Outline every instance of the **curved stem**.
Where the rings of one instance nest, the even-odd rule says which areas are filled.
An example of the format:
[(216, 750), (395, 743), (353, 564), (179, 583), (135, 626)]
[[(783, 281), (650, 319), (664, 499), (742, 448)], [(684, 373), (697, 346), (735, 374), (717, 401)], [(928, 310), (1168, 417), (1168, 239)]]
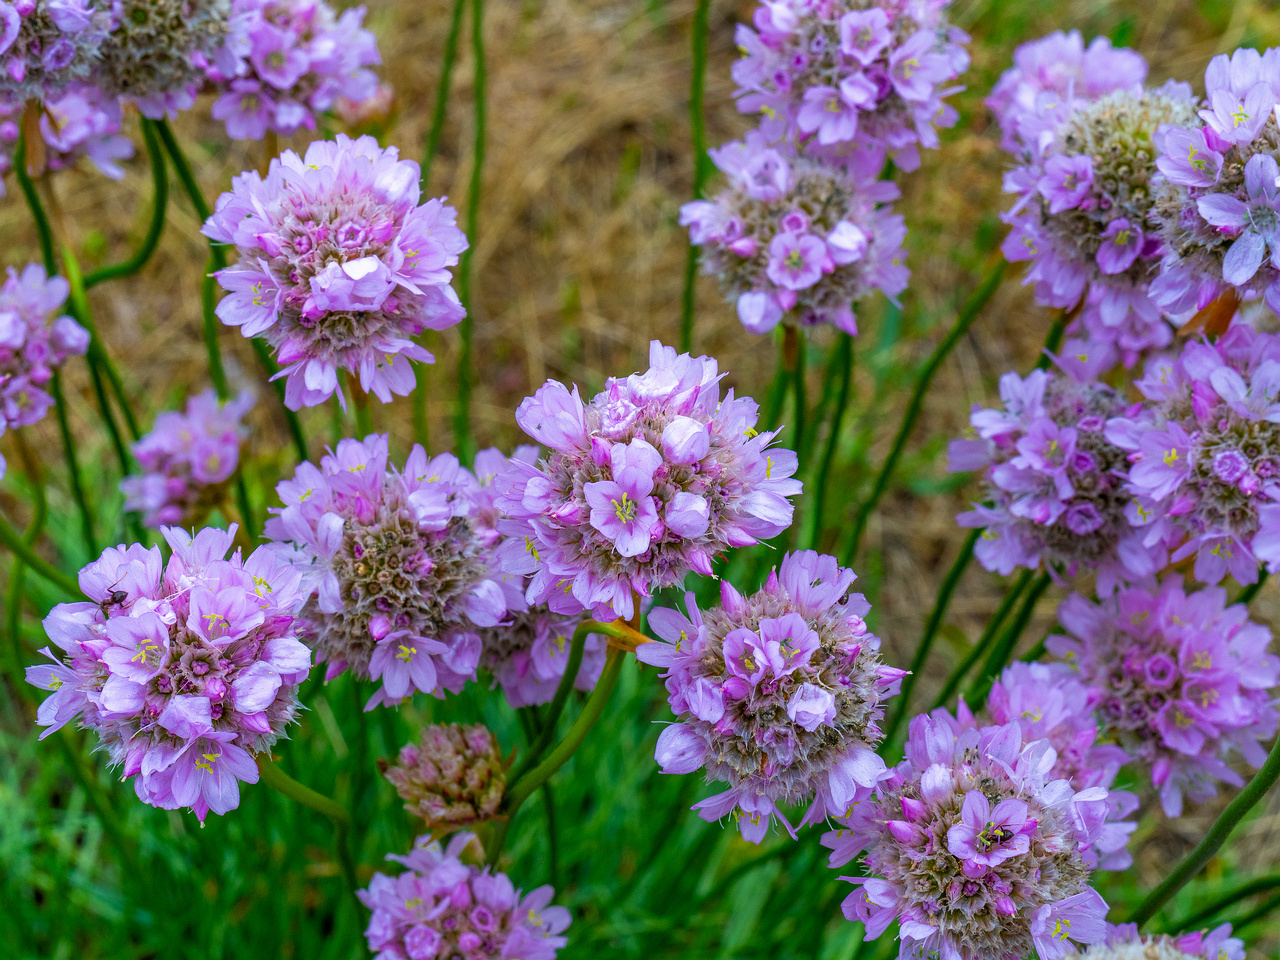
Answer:
[(966, 701), (971, 708), (975, 708), (986, 696), (992, 684), (1006, 664), (1032, 615), (1036, 604), (1052, 581), (1050, 575), (1046, 571), (1037, 578), (1026, 595), (1013, 621), (1005, 630), (993, 648), (980, 673), (966, 695)]
[(821, 459), (812, 502), (813, 508), (808, 544), (809, 548), (816, 549), (821, 534), (827, 486), (838, 445), (851, 389), (854, 358), (853, 338), (841, 332), (833, 362), (839, 371), (839, 392), (828, 435)]
[(61, 370), (55, 370), (51, 382), (51, 391), (54, 397), (60, 436), (68, 471), (70, 487), (80, 515), (82, 535), (87, 555), (91, 558), (98, 556), (93, 527), (93, 516), (87, 501), (84, 489), (74, 442), (70, 428), (66, 401), (61, 381)]
[(1128, 920), (1141, 927), (1155, 915), (1179, 890), (1197, 874), (1222, 846), (1242, 819), (1269, 790), (1280, 776), (1280, 736), (1278, 736), (1267, 758), (1258, 772), (1236, 796), (1217, 819), (1199, 844), (1134, 911)]
[(1280, 887), (1280, 872), (1268, 876), (1252, 879), (1234, 887), (1210, 902), (1207, 906), (1167, 927), (1170, 932), (1179, 933), (1201, 926), (1235, 903), (1258, 894)]
[(197, 183), (189, 163), (179, 145), (167, 119), (156, 121), (150, 121), (158, 134), (187, 196), (194, 208), (201, 225), (210, 217), (212, 212)]
[(485, 153), (486, 123), (486, 72), (484, 42), (484, 0), (472, 0), (472, 38), (474, 65), (474, 134), (473, 161), (468, 192), (466, 231), (469, 243), (467, 249), (461, 254), (458, 273), (458, 294), (466, 313), (459, 325), (460, 340), (457, 373), (457, 406), (454, 419), (455, 453), (463, 463), (471, 463), (474, 451), (471, 422), (473, 311), (472, 290), (472, 265), (478, 237), (478, 221)]
[[(694, 164), (692, 198), (700, 199), (710, 174), (705, 123), (704, 96), (708, 49), (710, 0), (697, 0), (691, 37), (692, 53), (690, 96), (690, 115)], [(690, 352), (692, 348), (695, 313), (695, 286), (699, 255), (697, 246), (690, 242), (687, 251), (682, 291), (681, 310), (680, 345), (681, 352)]]
[(142, 117), (141, 126), (153, 177), (153, 202), (147, 231), (138, 249), (129, 257), (120, 263), (102, 267), (87, 274), (84, 281), (85, 289), (90, 289), (100, 283), (137, 274), (147, 264), (157, 248), (163, 231), (168, 201), (169, 187), (167, 171), (161, 146), (152, 121)]
[(36, 553), (13, 528), (6, 519), (0, 517), (0, 544), (8, 548), (17, 559), (45, 579), (74, 598), (81, 597), (81, 591), (76, 580), (53, 566)]
[(610, 648), (605, 667), (597, 684), (568, 733), (544, 760), (513, 784), (509, 784), (503, 804), (507, 819), (496, 823), (487, 858), (490, 867), (496, 864), (508, 829), (522, 803), (568, 761), (580, 746), (602, 713), (620, 674), (626, 652)]
[(52, 228), (28, 171), (26, 163), (27, 148), (26, 141), (27, 124), (21, 125), (14, 156), (14, 174), (35, 222), (42, 258), (47, 274), (51, 276), (57, 273), (57, 269)]
[(353, 896), (358, 888), (354, 862), (350, 849), (349, 838), (351, 826), (351, 813), (335, 800), (295, 780), (289, 776), (265, 754), (259, 754), (256, 759), (261, 780), (269, 786), (298, 803), (326, 816), (333, 821), (335, 828), (335, 843), (338, 862), (346, 883)]
[(894, 714), (884, 733), (884, 743), (891, 743), (908, 712), (911, 696), (919, 675), (925, 664), (954, 592), (973, 555), (973, 549), (982, 531), (975, 528), (966, 539), (940, 587), (936, 600), (910, 665), (908, 675), (903, 678)]
[(1264, 564), (1259, 570), (1258, 578), (1254, 583), (1246, 585), (1232, 602), (1247, 604), (1251, 602), (1265, 585), (1267, 581), (1268, 574)]
[(935, 700), (933, 707), (945, 706), (964, 679), (972, 667), (988, 648), (1004, 621), (1031, 579), (1032, 571), (1026, 569), (1008, 590), (977, 643), (971, 649), (964, 659), (952, 672)]
[(856, 558), (861, 539), (868, 520), (884, 493), (922, 410), (925, 394), (942, 363), (962, 338), (998, 288), (1003, 278), (1006, 263), (1002, 259), (993, 266), (960, 311), (952, 328), (921, 369), (889, 453), (874, 480), (871, 492), (855, 514), (852, 531), (843, 561), (845, 566), (850, 566)]
[(1238, 933), (1259, 920), (1272, 916), (1280, 905), (1280, 894), (1269, 898), (1247, 914), (1233, 921), (1233, 932)]

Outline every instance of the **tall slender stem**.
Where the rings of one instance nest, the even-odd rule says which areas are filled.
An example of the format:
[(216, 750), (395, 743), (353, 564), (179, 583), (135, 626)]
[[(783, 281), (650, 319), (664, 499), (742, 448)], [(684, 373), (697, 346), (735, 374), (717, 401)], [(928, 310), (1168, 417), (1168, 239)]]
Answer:
[[(700, 199), (710, 174), (705, 123), (704, 97), (709, 33), (709, 14), (710, 0), (696, 0), (691, 40), (692, 56), (690, 94), (690, 115), (694, 164), (692, 197)], [(690, 352), (692, 348), (695, 313), (695, 289), (698, 260), (698, 249), (691, 241), (687, 249), (682, 296), (680, 347), (682, 352)]]
[(966, 695), (966, 701), (971, 708), (975, 708), (987, 695), (996, 677), (1008, 662), (1012, 652), (1034, 612), (1035, 605), (1053, 580), (1046, 571), (1034, 581), (1013, 620), (1001, 635), (988, 657), (981, 671)]
[(167, 171), (162, 148), (152, 122), (144, 117), (140, 123), (151, 167), (153, 180), (153, 199), (147, 231), (138, 249), (123, 262), (102, 267), (87, 274), (83, 282), (87, 290), (102, 282), (134, 275), (143, 269), (157, 248), (163, 231), (168, 200), (169, 186)]
[(853, 338), (841, 332), (833, 363), (837, 365), (839, 379), (839, 392), (828, 435), (821, 459), (812, 499), (812, 514), (808, 545), (811, 549), (817, 547), (821, 535), (828, 480), (838, 447), (844, 418), (850, 397), (854, 359)]
[(22, 124), (14, 155), (14, 173), (35, 222), (42, 258), (47, 274), (51, 276), (57, 272), (57, 267), (52, 229), (26, 165), (27, 147), (26, 141), (27, 125)]
[(1200, 926), (1213, 918), (1227, 908), (1242, 900), (1280, 887), (1280, 873), (1275, 873), (1270, 875), (1251, 879), (1235, 886), (1212, 901), (1206, 906), (1192, 914), (1168, 926), (1168, 930), (1175, 933), (1184, 932)]
[(17, 533), (6, 519), (0, 517), (0, 544), (6, 547), (24, 564), (45, 579), (74, 598), (81, 597), (81, 592), (77, 581), (47, 562)]
[(806, 341), (803, 332), (797, 331), (796, 350), (792, 383), (794, 392), (795, 427), (793, 437), (793, 444), (797, 454), (803, 456), (807, 418), (806, 347)]
[(780, 352), (776, 374), (770, 389), (761, 425), (762, 429), (773, 430), (778, 428), (779, 422), (788, 384), (790, 379), (790, 373), (785, 355)]
[(884, 733), (884, 743), (891, 743), (907, 714), (913, 689), (925, 664), (952, 597), (964, 572), (973, 556), (973, 549), (982, 531), (974, 529), (966, 539), (941, 585), (934, 605), (910, 665), (908, 675), (903, 679), (894, 714)]
[(354, 860), (351, 852), (349, 840), (352, 823), (350, 813), (341, 803), (295, 780), (289, 776), (265, 754), (259, 754), (256, 759), (261, 781), (287, 797), (329, 818), (335, 826), (335, 847), (340, 870), (353, 897), (358, 888)]
[(1218, 851), (1244, 817), (1270, 789), (1280, 776), (1280, 735), (1275, 741), (1267, 758), (1257, 773), (1236, 796), (1213, 824), (1203, 839), (1147, 897), (1131, 915), (1128, 921), (1143, 926), (1188, 882), (1193, 878)]
[(81, 532), (87, 555), (92, 558), (98, 555), (93, 527), (93, 516), (85, 494), (74, 439), (71, 433), (65, 394), (62, 387), (61, 370), (55, 370), (51, 382), (51, 391), (55, 401), (55, 406), (72, 495), (77, 504), (81, 522)]
[(308, 448), (297, 413), (285, 405), (285, 385), (283, 380), (274, 379), (279, 370), (266, 343), (259, 338), (252, 338), (251, 343), (260, 365), (275, 389), (286, 419), (286, 425), (300, 461), (309, 460)]
[(357, 436), (362, 439), (373, 432), (372, 416), (368, 394), (360, 386), (353, 377), (350, 382)]
[(514, 783), (533, 767), (551, 745), (559, 719), (578, 675), (584, 651), (586, 637), (600, 626), (593, 621), (587, 621), (578, 625), (573, 634), (564, 671), (537, 735), (532, 739), (526, 753), (508, 774), (507, 783)]
[(885, 491), (922, 410), (925, 394), (943, 362), (967, 332), (983, 308), (999, 287), (1004, 275), (1005, 262), (1001, 259), (990, 270), (962, 308), (952, 328), (921, 369), (889, 453), (874, 480), (871, 492), (856, 512), (851, 533), (844, 557), (845, 566), (851, 565), (856, 558), (861, 539), (868, 520)]
[[(42, 531), (47, 518), (47, 500), (43, 472), (22, 431), (18, 430), (14, 434), (22, 464), (30, 485), (34, 502), (31, 520), (21, 538), (22, 543), (29, 548), (34, 544)], [(6, 599), (6, 624), (9, 635), (14, 661), (14, 683), (21, 685), (23, 674), (22, 668), (25, 658), (20, 632), (25, 584), (25, 565), (20, 557), (15, 557), (11, 570), (9, 588)]]
[(473, 310), (472, 287), (472, 264), (478, 239), (478, 223), (485, 154), (486, 124), (486, 71), (484, 41), (484, 0), (472, 0), (472, 40), (474, 64), (474, 133), (473, 162), (468, 192), (466, 233), (470, 244), (460, 257), (457, 293), (467, 313), (459, 324), (460, 337), (457, 376), (457, 404), (454, 420), (455, 451), (461, 462), (470, 463), (475, 451), (471, 425)]
[(1015, 582), (1007, 591), (980, 638), (962, 661), (951, 673), (933, 704), (934, 708), (946, 705), (969, 671), (993, 641), (996, 634), (1032, 578), (1032, 571), (1025, 569)]
[(454, 0), (441, 63), (441, 73), (429, 129), (424, 144), (424, 152), (421, 168), (420, 189), (423, 195), (428, 194), (430, 173), (438, 151), (447, 115), (452, 76), (456, 60), (465, 4), (465, 0)]

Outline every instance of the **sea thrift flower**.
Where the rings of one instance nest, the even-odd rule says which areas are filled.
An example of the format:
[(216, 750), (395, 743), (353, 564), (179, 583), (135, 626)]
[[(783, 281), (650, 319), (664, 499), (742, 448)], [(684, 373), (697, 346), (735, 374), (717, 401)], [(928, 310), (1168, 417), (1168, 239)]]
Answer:
[(967, 35), (945, 21), (946, 0), (906, 4), (876, 0), (839, 0), (823, 5), (792, 0), (758, 6), (753, 19), (756, 29), (739, 24), (735, 38), (744, 55), (732, 68), (740, 111), (764, 114), (762, 127), (771, 140), (795, 139), (820, 156), (852, 162), (865, 176), (876, 176), (889, 154), (901, 169), (912, 170), (919, 166), (918, 147), (936, 148), (939, 144), (936, 128), (953, 126), (959, 114), (943, 98), (963, 88), (950, 84), (968, 68)]
[(650, 370), (614, 379), (588, 405), (559, 382), (550, 381), (518, 407), (515, 419), (526, 433), (552, 451), (536, 464), (513, 460), (509, 471), (499, 478), (498, 506), (513, 519), (501, 525), (509, 540), (499, 551), (504, 573), (530, 577), (526, 601), (566, 612), (570, 598), (600, 621), (634, 615), (633, 592), (648, 597), (654, 589), (679, 584), (689, 570), (710, 576), (713, 559), (730, 548), (750, 545), (780, 533), (791, 523), (793, 508), (788, 499), (800, 493), (795, 452), (769, 447), (776, 434), (756, 432), (757, 404), (749, 398), (721, 397), (716, 360), (682, 354), (655, 341), (650, 346)]
[(221, 95), (212, 108), (214, 118), (225, 121), (228, 135), (236, 139), (261, 139), (269, 130), (284, 135), (316, 127), (316, 116), (330, 110), (340, 98), (356, 104), (378, 96), (378, 77), (368, 68), (381, 63), (375, 36), (362, 26), (364, 6), (337, 13), (323, 0), (233, 0), (228, 44), (208, 71)]
[[(134, 155), (133, 143), (121, 134), (122, 116), (118, 99), (106, 97), (93, 86), (74, 85), (56, 99), (46, 100), (41, 111), (38, 128), (45, 143), (45, 161), (47, 169), (56, 171), (74, 166), (82, 156), (88, 158), (101, 173), (115, 180), (123, 179), (125, 172), (118, 162)], [(0, 117), (11, 118), (0, 120), (0, 176), (12, 170), (13, 156), (20, 133), (18, 118), (24, 105), (0, 102)], [(0, 196), (4, 188), (0, 183)]]
[(1075, 593), (1060, 605), (1058, 619), (1068, 635), (1049, 637), (1048, 648), (1078, 670), (1082, 681), (1103, 690), (1097, 713), (1103, 732), (1150, 771), (1168, 817), (1181, 816), (1184, 793), (1197, 803), (1216, 795), (1216, 779), (1239, 787), (1244, 783), (1225, 761), (1234, 748), (1255, 768), (1267, 757), (1263, 745), (1276, 734), (1278, 716), (1270, 691), (1280, 680), (1280, 658), (1266, 652), (1272, 636), (1266, 627), (1249, 620), (1245, 604), (1226, 605), (1226, 590), (1214, 586), (1187, 593), (1178, 575), (1170, 575), (1154, 590), (1130, 588), (1096, 604)]
[(1264, 55), (1247, 48), (1213, 58), (1205, 72), (1205, 104), (1198, 114), (1163, 129), (1156, 141), (1162, 177), (1153, 196), (1166, 250), (1160, 276), (1152, 287), (1152, 296), (1169, 313), (1185, 318), (1229, 291), (1237, 298), (1262, 294), (1274, 312), (1280, 304), (1280, 268), (1274, 255), (1280, 247), (1276, 224), (1280, 208), (1277, 159), (1280, 155), (1280, 127), (1274, 114), (1280, 102), (1280, 50), (1267, 50)]
[(435, 357), (409, 339), (427, 329), (444, 329), (458, 322), (465, 313), (449, 283), (450, 271), (468, 242), (456, 225), (456, 211), (436, 198), (419, 205), (419, 166), (413, 161), (399, 160), (396, 147), (380, 148), (371, 136), (352, 140), (340, 133), (335, 141), (312, 142), (302, 158), (290, 150), (272, 161), (265, 180), (254, 170), (238, 176), (203, 229), (207, 237), (236, 245), (241, 260), (216, 275), (229, 294), (217, 306), (218, 317), (250, 337), (262, 335), (276, 348), (286, 382), (286, 403), (293, 409), (322, 403), (336, 392), (340, 368), (359, 376), (360, 388), (389, 403), (393, 394), (408, 395), (416, 384), (410, 360), (431, 363)]
[(379, 769), (405, 802), (405, 809), (426, 821), (430, 829), (451, 828), (494, 818), (503, 797), (506, 776), (496, 739), (484, 725), (433, 724), (421, 729), (417, 745), (410, 743), (400, 750), (397, 763), (393, 765), (383, 758), (378, 761)]
[(1139, 935), (1136, 924), (1109, 925), (1105, 943), (1095, 944), (1081, 954), (1070, 952), (1067, 957), (1081, 957), (1087, 960), (1247, 960), (1244, 945), (1240, 938), (1231, 937), (1232, 924), (1226, 923), (1209, 932), (1199, 931), (1175, 937), (1168, 935)]
[(475, 478), (449, 453), (429, 459), (420, 445), (415, 445), (402, 472), (388, 465), (387, 435), (371, 435), (363, 441), (345, 439), (316, 466), (304, 461), (293, 478), (276, 485), (284, 508), (274, 508), (265, 528), (266, 536), (279, 542), (279, 550), (302, 569), (312, 592), (298, 622), (302, 636), (317, 652), (317, 662), (328, 662), (327, 679), (349, 668), (358, 676), (383, 681), (365, 709), (381, 704), (395, 705), (419, 691), (443, 697), (443, 691), (458, 692), (466, 681), (474, 679), (482, 645), (474, 629), (499, 623), (507, 612), (502, 587), (490, 572), (488, 547), (473, 526)]
[(1147, 400), (1139, 409), (1108, 424), (1107, 439), (1129, 451), (1130, 522), (1145, 527), (1148, 542), (1171, 537), (1186, 541), (1171, 555), (1174, 562), (1195, 554), (1195, 579), (1215, 584), (1228, 574), (1242, 584), (1256, 582), (1258, 562), (1265, 562), (1272, 573), (1280, 568), (1280, 463), (1280, 336), (1256, 332), (1246, 324), (1236, 324), (1215, 344), (1190, 340), (1176, 360), (1154, 362), (1137, 386)]
[[(1108, 818), (1094, 840), (1092, 851), (1099, 869), (1126, 870), (1133, 862), (1126, 843), (1137, 825), (1124, 819), (1139, 807), (1139, 798), (1131, 792), (1111, 789), (1120, 769), (1132, 759), (1117, 744), (1099, 741), (1099, 725), (1093, 713), (1104, 692), (1081, 682), (1077, 674), (1060, 666), (1018, 661), (1006, 667), (989, 692), (982, 719), (1001, 725), (1013, 722), (1020, 727), (1024, 742), (1046, 739), (1056, 752), (1056, 760), (1047, 777), (1054, 780), (1065, 779), (1078, 791), (1097, 786), (1108, 790)], [(961, 698), (958, 704), (956, 733), (981, 725)], [(949, 717), (944, 710), (937, 715)]]
[(1150, 576), (1168, 563), (1163, 541), (1148, 542), (1146, 531), (1132, 529), (1125, 515), (1133, 497), (1125, 491), (1126, 453), (1105, 435), (1106, 422), (1126, 410), (1120, 393), (1092, 378), (1110, 362), (1105, 348), (1071, 341), (1064, 346), (1057, 370), (1036, 370), (1024, 378), (1010, 371), (999, 380), (1003, 409), (973, 408), (970, 421), (977, 438), (951, 441), (948, 464), (952, 470), (985, 470), (985, 501), (956, 519), (963, 526), (985, 528), (974, 553), (985, 568), (1007, 575), (1017, 568), (1060, 570), (1071, 576), (1083, 569), (1098, 571), (1100, 591), (1109, 593), (1117, 583)]
[(238, 466), (241, 445), (248, 436), (248, 429), (239, 421), (254, 405), (253, 394), (246, 391), (233, 401), (222, 403), (211, 389), (189, 398), (185, 413), (169, 411), (159, 415), (151, 432), (132, 446), (142, 474), (127, 476), (120, 484), (126, 499), (124, 509), (144, 513), (144, 525), (152, 527), (180, 523), (198, 524), (223, 501), (229, 481)]
[(427, 836), (419, 837), (412, 852), (404, 856), (388, 855), (387, 859), (399, 862), (409, 869), (395, 877), (376, 872), (367, 888), (357, 893), (362, 902), (373, 911), (365, 932), (369, 947), (380, 960), (465, 957), (471, 960), (552, 960), (568, 940), (561, 934), (572, 922), (568, 909), (549, 905), (554, 892), (550, 886), (540, 887), (523, 896), (506, 875), (463, 863), (458, 857), (475, 838), (471, 833), (458, 833), (445, 848)]
[(60, 276), (48, 277), (40, 264), (28, 264), (20, 274), (12, 266), (8, 270), (8, 278), (0, 289), (0, 428), (28, 426), (40, 420), (55, 403), (45, 389), (55, 371), (71, 356), (86, 353), (90, 340), (89, 333), (68, 315), (51, 318), (65, 303), (69, 293), (69, 284)]
[(664, 607), (651, 611), (648, 622), (663, 640), (640, 645), (636, 656), (643, 662), (664, 668), (670, 704), (680, 721), (663, 728), (654, 754), (664, 773), (685, 774), (705, 767), (707, 780), (728, 782), (730, 789), (694, 805), (706, 821), (733, 814), (745, 839), (758, 844), (775, 817), (795, 836), (778, 803), (810, 803), (802, 825), (842, 813), (867, 794), (886, 771), (874, 748), (881, 738), (882, 700), (895, 693), (904, 673), (879, 662), (879, 639), (868, 632), (863, 618), (870, 608), (862, 594), (848, 594), (856, 574), (839, 566), (835, 558), (807, 551), (787, 555), (760, 591), (746, 598), (722, 581), (720, 606), (701, 613), (691, 593), (686, 595), (689, 617)]
[(57, 98), (70, 83), (88, 80), (108, 32), (116, 27), (120, 6), (119, 0), (18, 0), (0, 4), (0, 94), (19, 104), (31, 99), (44, 100)]
[[(1035, 285), (1036, 298), (1045, 305), (1081, 311), (1071, 329), (1084, 331), (1096, 342), (1114, 344), (1129, 367), (1144, 353), (1166, 347), (1172, 339), (1171, 327), (1147, 291), (1157, 274), (1164, 248), (1153, 212), (1152, 181), (1157, 174), (1154, 138), (1164, 125), (1184, 123), (1195, 117), (1195, 101), (1187, 84), (1171, 82), (1146, 92), (1138, 85), (1120, 86), (1091, 99), (1071, 85), (1065, 100), (1044, 92), (1035, 100), (1034, 113), (1017, 116), (1021, 135), (1011, 147), (1018, 165), (1005, 175), (1005, 191), (1017, 195), (1013, 208), (1002, 217), (1012, 228), (1002, 248), (1009, 261), (1031, 261), (1024, 282)], [(1138, 54), (1101, 48), (1109, 59)], [(993, 97), (998, 109), (1005, 102)], [(1113, 80), (1127, 77), (1122, 70)]]
[(92, 80), (107, 96), (124, 96), (136, 103), (143, 114), (156, 120), (191, 107), (205, 79), (204, 71), (226, 42), (232, 0), (123, 0), (117, 27), (102, 41)]
[(902, 956), (940, 955), (958, 960), (1016, 960), (1034, 953), (1042, 960), (1059, 960), (1070, 942), (1099, 943), (1105, 936), (1106, 903), (1088, 884), (1093, 848), (1107, 815), (1107, 791), (1099, 786), (1077, 791), (1067, 780), (1051, 778), (1057, 755), (1046, 739), (1026, 742), (1018, 723), (955, 732), (955, 721), (938, 711), (912, 719), (904, 760), (877, 785), (874, 798), (852, 806), (839, 821), (843, 827), (822, 837), (833, 867), (843, 866), (861, 853), (869, 877), (843, 877), (858, 886), (842, 905), (846, 918), (865, 922), (868, 939), (876, 939), (897, 919)]
[(1080, 101), (1090, 103), (1118, 90), (1139, 94), (1148, 72), (1147, 62), (1135, 50), (1113, 48), (1107, 37), (1095, 37), (1086, 48), (1079, 31), (1067, 33), (1059, 31), (1037, 40), (1022, 44), (1014, 52), (1014, 66), (1004, 72), (985, 102), (995, 115), (1002, 131), (1002, 148), (1013, 153), (1037, 142), (1044, 128), (1044, 121), (1056, 122), (1065, 106)]
[(739, 319), (751, 333), (765, 333), (784, 320), (805, 326), (829, 322), (849, 334), (857, 335), (854, 303), (879, 288), (891, 299), (905, 289), (909, 273), (901, 245), (907, 231), (902, 218), (883, 205), (899, 196), (896, 186), (886, 181), (856, 180), (818, 162), (785, 154), (784, 149), (767, 146), (762, 135), (753, 131), (743, 140), (709, 152), (717, 165), (729, 176), (729, 186), (711, 201), (694, 201), (681, 207), (680, 223), (689, 227), (691, 242), (702, 247), (703, 271), (717, 278), (728, 300), (736, 304)]
[(307, 594), (297, 571), (278, 560), (269, 548), (259, 548), (243, 561), (238, 550), (227, 559), (236, 528), (224, 531), (207, 527), (194, 535), (170, 526), (160, 530), (174, 553), (166, 565), (160, 550), (135, 544), (110, 548), (79, 573), (79, 584), (90, 601), (59, 604), (44, 621), (45, 631), (62, 653), (41, 650), (53, 663), (27, 668), (27, 682), (53, 692), (39, 707), (38, 722), (47, 728), (42, 738), (78, 716), (82, 726), (95, 731), (113, 764), (120, 764), (142, 801), (168, 810), (189, 806), (201, 821), (210, 810), (222, 815), (239, 805), (238, 782), (255, 783), (259, 774), (252, 756), (269, 750), (295, 717), (298, 707), (297, 688), (311, 668), (310, 651), (295, 636), (294, 613)]

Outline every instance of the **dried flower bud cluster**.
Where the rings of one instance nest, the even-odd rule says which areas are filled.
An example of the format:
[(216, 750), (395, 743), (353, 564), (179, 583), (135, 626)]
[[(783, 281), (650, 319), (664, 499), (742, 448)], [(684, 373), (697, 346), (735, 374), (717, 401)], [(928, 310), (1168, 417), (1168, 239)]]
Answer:
[(497, 812), (503, 797), (506, 778), (496, 739), (484, 725), (434, 724), (422, 728), (417, 744), (408, 744), (400, 750), (396, 765), (380, 759), (379, 766), (386, 779), (394, 785), (408, 812), (423, 819), (430, 828), (451, 828), (491, 819)]

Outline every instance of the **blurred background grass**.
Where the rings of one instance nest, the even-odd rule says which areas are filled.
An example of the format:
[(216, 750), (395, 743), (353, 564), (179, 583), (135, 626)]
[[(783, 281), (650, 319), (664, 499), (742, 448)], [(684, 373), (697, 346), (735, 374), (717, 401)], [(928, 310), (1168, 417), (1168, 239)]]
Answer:
[[(650, 338), (677, 341), (685, 236), (675, 219), (693, 178), (688, 117), (690, 0), (490, 0), (487, 12), (489, 134), (475, 266), (475, 429), (481, 444), (515, 444), (514, 404), (549, 376), (597, 390), (607, 376), (643, 367)], [(43, 640), (38, 619), (58, 597), (33, 580), (17, 637), (5, 647), (0, 756), (0, 955), (19, 957), (362, 957), (364, 919), (342, 892), (328, 822), (261, 787), (244, 788), (240, 810), (200, 827), (192, 816), (142, 806), (77, 733), (36, 743), (32, 697), (15, 680)], [(670, 716), (654, 672), (627, 667), (606, 718), (554, 784), (551, 829), (545, 795), (522, 808), (503, 865), (525, 889), (552, 881), (576, 918), (564, 956), (850, 958), (862, 929), (840, 918), (844, 893), (811, 832), (798, 844), (771, 836), (759, 850), (685, 809), (711, 790), (693, 778), (661, 778), (651, 759), (658, 721)], [(908, 384), (984, 271), (999, 241), (1000, 177), (1005, 164), (981, 101), (1019, 43), (1062, 28), (1136, 47), (1151, 61), (1151, 80), (1188, 79), (1199, 90), (1206, 60), (1235, 46), (1280, 44), (1280, 16), (1274, 4), (1223, 0), (959, 0), (953, 18), (974, 36), (967, 91), (954, 98), (963, 119), (902, 183), (913, 279), (900, 312), (881, 301), (864, 305), (856, 349), (855, 396), (841, 438), (821, 546), (842, 554), (850, 518), (892, 438)], [(868, 529), (857, 565), (890, 663), (906, 664), (961, 536), (952, 519), (972, 490), (943, 469), (943, 446), (964, 427), (971, 402), (991, 403), (1000, 372), (1032, 365), (1050, 319), (1011, 275), (937, 377), (911, 445)], [(373, 767), (429, 720), (484, 718), (508, 749), (523, 740), (499, 693), (472, 684), (463, 696), (365, 715), (357, 708), (370, 692), (346, 677), (303, 691), (310, 709), (278, 755), (289, 774), (354, 806), (361, 879), (411, 842), (413, 826)], [(172, 202), (162, 248), (141, 276), (92, 291), (95, 314), (144, 423), (208, 383), (200, 331), (199, 279), (207, 252), (184, 198)], [(370, 0), (369, 13), (400, 106), (385, 140), (418, 159), (437, 85), (450, 5), (446, 0)], [(90, 267), (119, 259), (144, 233), (150, 185), (143, 157), (118, 184), (87, 170), (59, 174), (55, 184), (65, 234)], [(717, 356), (736, 390), (764, 398), (778, 354), (771, 340), (746, 336), (712, 283), (699, 280), (695, 350)], [(1098, 881), (1121, 915), (1202, 835), (1222, 804), (1205, 804), (1174, 823), (1148, 812), (1134, 840), (1135, 868)], [(230, 329), (221, 338), (233, 378), (260, 391), (247, 477), (258, 512), (274, 503), (273, 482), (292, 467), (283, 421), (244, 341)], [(1178, 919), (1230, 881), (1272, 870), (1280, 853), (1280, 797), (1272, 797), (1165, 914)], [(927, 705), (998, 603), (1005, 584), (975, 567), (966, 574), (914, 702)], [(67, 372), (73, 416), (103, 538), (122, 539), (114, 463), (91, 406), (88, 382), (79, 364)], [(708, 138), (714, 146), (748, 129), (732, 102), (733, 24), (750, 16), (751, 2), (712, 2), (707, 94)], [(204, 102), (176, 125), (208, 198), (226, 189), (234, 172), (264, 163), (262, 144), (228, 142)], [(464, 35), (446, 130), (430, 188), (462, 209), (470, 175), (472, 68)], [(434, 336), (428, 413), (433, 450), (450, 448), (456, 332)], [(57, 455), (49, 453), (51, 517), (42, 551), (67, 570), (85, 563)], [(39, 257), (26, 211), (12, 186), (0, 209), (5, 265)], [(809, 396), (821, 397), (833, 338), (823, 329), (809, 339)], [(402, 457), (411, 435), (407, 400), (373, 412)], [(1256, 958), (1280, 952), (1280, 923), (1265, 915), (1244, 931)], [(324, 408), (305, 414), (313, 452), (349, 425)], [(19, 470), (0, 486), (0, 504), (15, 522), (25, 521), (29, 499)], [(742, 588), (769, 565), (781, 542), (735, 563)], [(1026, 646), (1051, 628), (1057, 588), (1041, 600)], [(29, 431), (38, 452), (59, 450), (52, 417)], [(1254, 603), (1255, 616), (1275, 624), (1280, 604), (1273, 584)]]

